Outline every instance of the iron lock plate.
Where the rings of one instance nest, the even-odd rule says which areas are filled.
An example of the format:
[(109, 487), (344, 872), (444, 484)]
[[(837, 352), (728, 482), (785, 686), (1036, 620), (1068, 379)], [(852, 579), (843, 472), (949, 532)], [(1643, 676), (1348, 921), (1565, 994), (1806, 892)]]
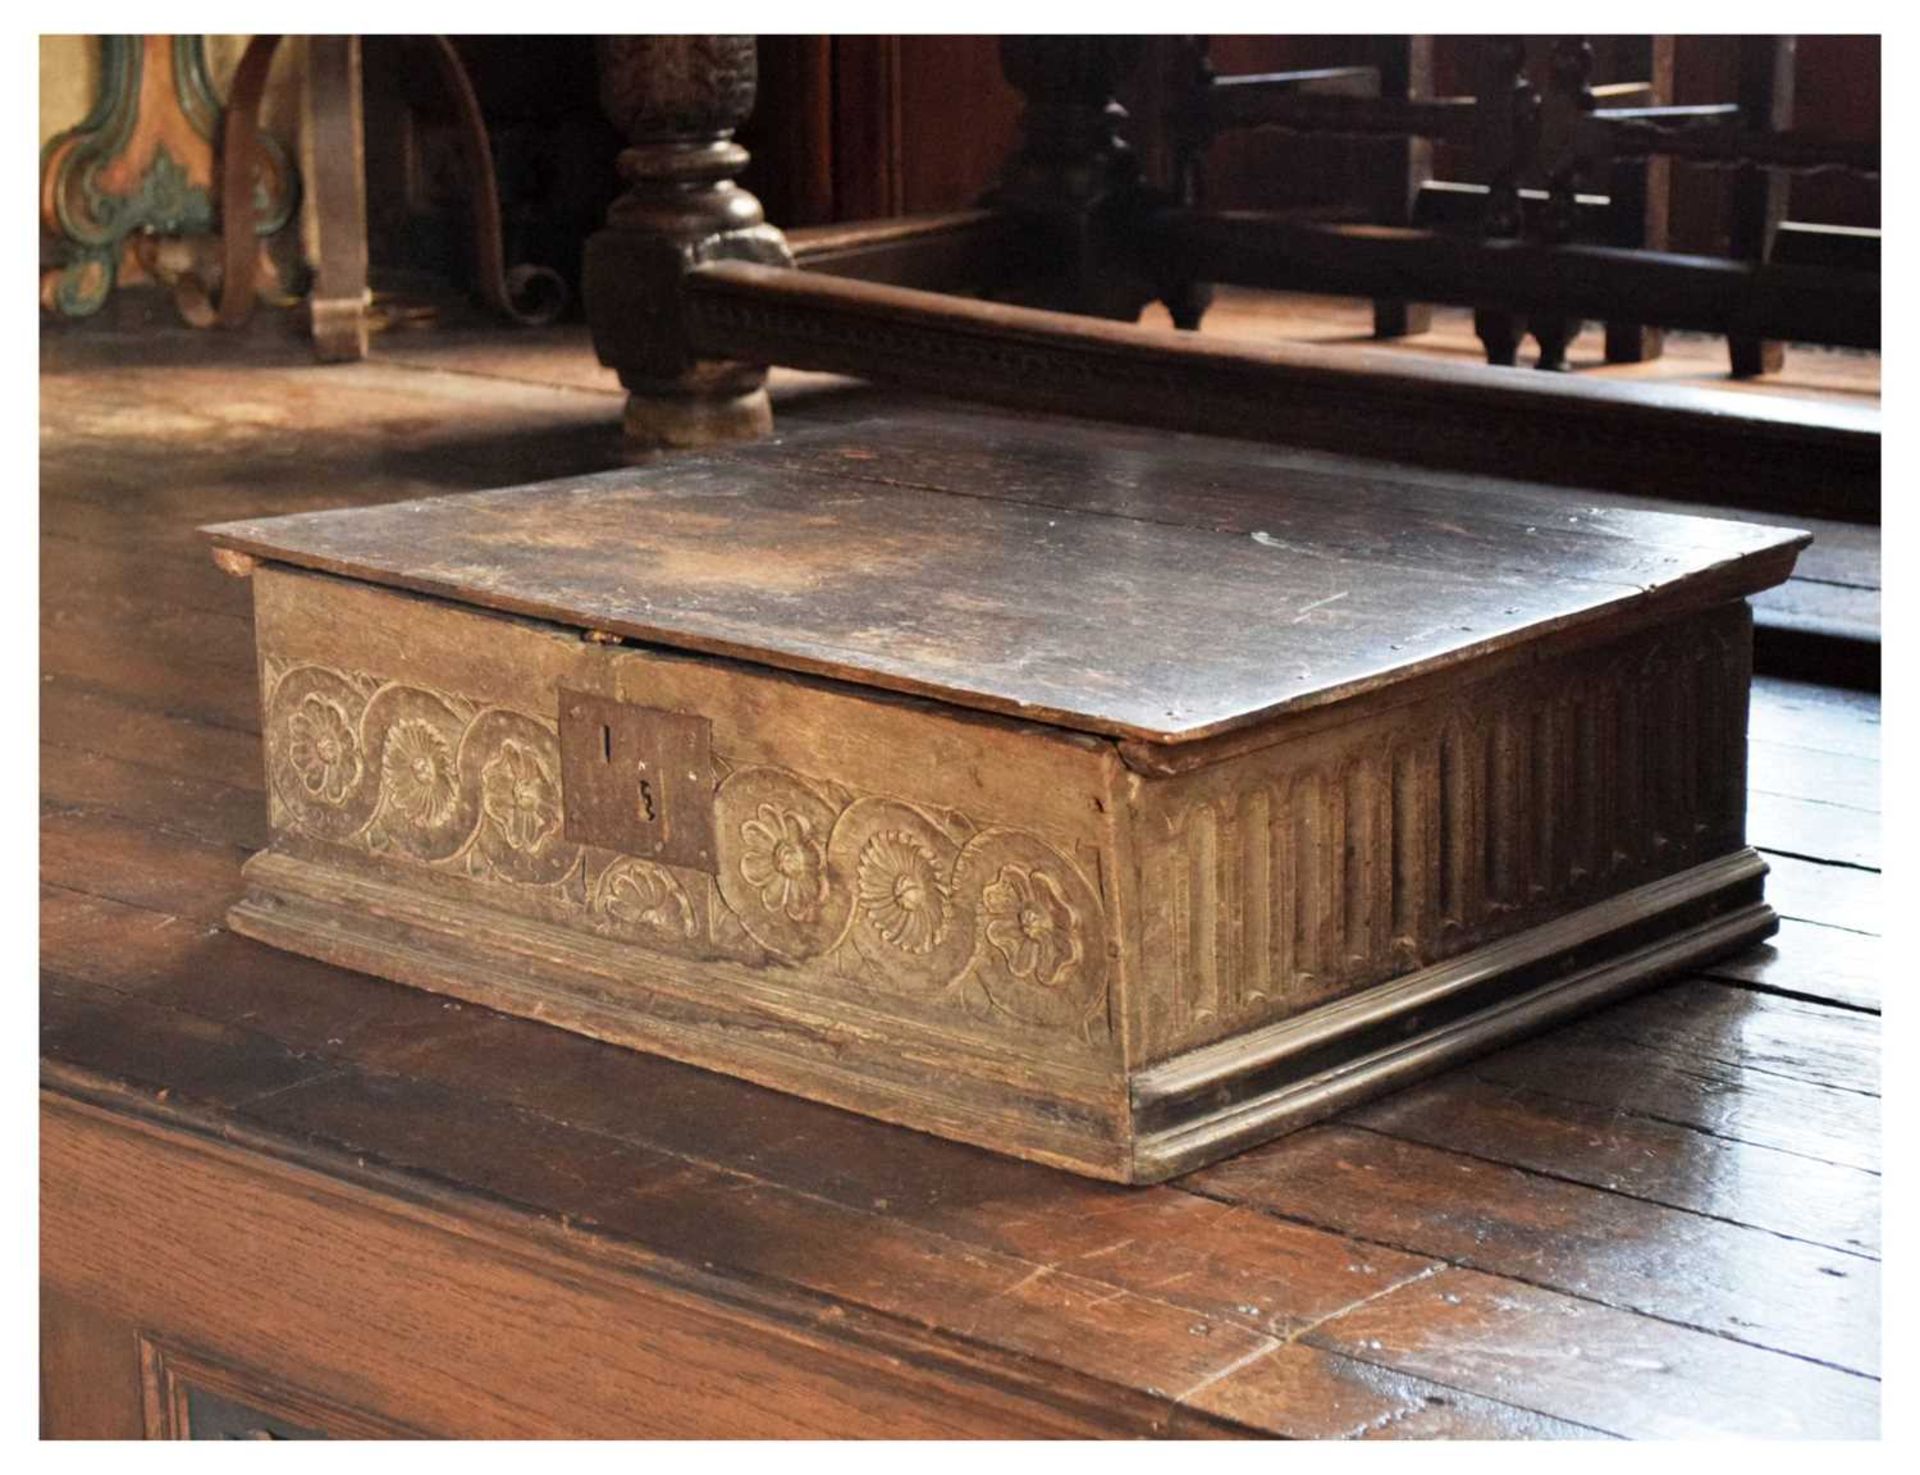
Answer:
[(561, 688), (558, 692), (563, 831), (568, 841), (601, 847), (675, 866), (715, 873), (714, 794), (710, 721), (703, 717), (621, 702), (608, 697)]

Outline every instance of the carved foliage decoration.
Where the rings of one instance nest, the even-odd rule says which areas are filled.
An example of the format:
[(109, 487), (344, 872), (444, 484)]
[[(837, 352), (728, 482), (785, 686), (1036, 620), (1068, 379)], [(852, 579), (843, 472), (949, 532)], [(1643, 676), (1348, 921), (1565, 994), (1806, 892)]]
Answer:
[(731, 773), (718, 788), (719, 894), (750, 936), (773, 954), (792, 960), (835, 957), (837, 965), (919, 997), (956, 996), (1026, 1023), (1064, 1028), (1096, 1016), (1105, 996), (1105, 923), (1100, 898), (1079, 867), (1054, 847), (1020, 830), (983, 826), (955, 811), (932, 812), (892, 798), (843, 796), (782, 770), (755, 766)]
[(1093, 1037), (1106, 1032), (1107, 936), (1102, 899), (1076, 862), (1036, 835), (758, 765), (730, 768), (716, 756), (716, 876), (566, 841), (558, 736), (546, 720), (441, 692), (319, 666), (268, 661), (265, 741), (276, 822), (314, 838), (454, 874), (485, 889), (486, 903), (678, 955), (801, 968), (841, 986)]
[(638, 141), (669, 135), (727, 134), (752, 113), (757, 81), (756, 39), (750, 35), (614, 35), (597, 38), (602, 108), (626, 137)]
[(358, 840), (368, 848), (430, 862), (457, 862), (470, 873), (531, 885), (552, 885), (577, 869), (581, 849), (562, 838), (558, 746), (551, 728), (524, 715), (493, 707), (481, 710), (441, 693), (303, 665), (289, 669), (274, 686), (268, 707), (268, 764), (275, 794), (306, 832), (330, 840)]

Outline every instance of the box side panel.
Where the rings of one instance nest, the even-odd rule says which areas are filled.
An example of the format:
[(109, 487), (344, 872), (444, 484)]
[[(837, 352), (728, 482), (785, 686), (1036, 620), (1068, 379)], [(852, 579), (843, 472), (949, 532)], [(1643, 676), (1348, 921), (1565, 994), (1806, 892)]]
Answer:
[(1132, 1064), (1154, 1061), (1312, 1009), (1739, 848), (1743, 842), (1751, 614), (1741, 601), (1594, 647), (1532, 661), (1512, 661), (1387, 709), (1356, 701), (1351, 719), (1312, 730), (1177, 776), (1134, 779), (1142, 952), (1131, 1020)]
[[(253, 878), (339, 913), (409, 912), (387, 964), (368, 920), (352, 953), (355, 965), (443, 988), (453, 969), (420, 956), (421, 937), (437, 929), (487, 941), (463, 976), (534, 979), (554, 1007), (502, 994), (498, 1004), (976, 1141), (1017, 1133), (1036, 1155), (1098, 1154), (1081, 1139), (1118, 1138), (1125, 1115), (1115, 1003), (1119, 945), (1109, 802), (1118, 762), (1110, 743), (720, 662), (582, 640), (576, 632), (267, 565), (255, 574), (273, 849)], [(672, 865), (570, 840), (558, 736), (562, 690), (710, 721), (712, 866)], [(808, 1080), (782, 1078), (787, 1060)]]

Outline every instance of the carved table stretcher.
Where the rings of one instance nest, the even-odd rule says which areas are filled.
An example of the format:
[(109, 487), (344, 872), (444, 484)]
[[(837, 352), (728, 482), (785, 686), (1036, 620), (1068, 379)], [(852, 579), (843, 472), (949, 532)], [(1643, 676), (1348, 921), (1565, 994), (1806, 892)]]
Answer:
[(1778, 528), (1585, 506), (1576, 495), (1239, 442), (957, 412), (915, 412), (568, 481), (210, 528), (222, 564), (253, 575), (272, 834), (230, 919), (235, 930), (313, 956), (1106, 1179), (1153, 1181), (1294, 1128), (1349, 1102), (1764, 937), (1775, 925), (1743, 827), (1751, 594), (1785, 579), (1807, 535)]

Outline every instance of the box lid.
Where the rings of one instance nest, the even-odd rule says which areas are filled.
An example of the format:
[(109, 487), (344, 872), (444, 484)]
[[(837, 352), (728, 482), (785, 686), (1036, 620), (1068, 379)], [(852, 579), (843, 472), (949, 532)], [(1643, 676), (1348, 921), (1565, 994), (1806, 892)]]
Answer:
[(1585, 494), (1230, 440), (953, 410), (913, 409), (791, 431), (767, 441), (593, 475), (492, 491), (223, 524), (205, 530), (217, 545), (266, 559), (685, 650), (714, 654), (1157, 745), (1192, 741), (1383, 686), (1584, 622), (1634, 624), (1715, 599), (1733, 599), (1783, 580), (1809, 534), (1775, 527), (1606, 506)]

